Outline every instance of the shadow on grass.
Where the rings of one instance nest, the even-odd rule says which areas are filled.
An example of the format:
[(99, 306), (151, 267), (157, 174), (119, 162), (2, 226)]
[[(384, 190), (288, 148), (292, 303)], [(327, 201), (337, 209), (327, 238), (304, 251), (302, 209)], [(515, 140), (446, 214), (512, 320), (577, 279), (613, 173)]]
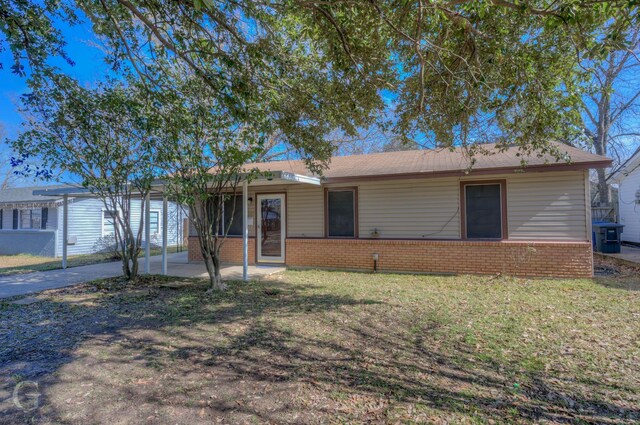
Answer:
[[(503, 422), (537, 421), (615, 423), (640, 419), (640, 411), (599, 401), (579, 391), (572, 392), (540, 374), (532, 373), (526, 384), (514, 390), (512, 378), (517, 372), (491, 359), (479, 361), (471, 348), (464, 346), (452, 351), (435, 345), (438, 323), (429, 321), (408, 332), (409, 324), (388, 314), (391, 307), (376, 300), (329, 294), (321, 286), (267, 282), (259, 284), (232, 283), (227, 292), (204, 296), (204, 282), (180, 289), (163, 289), (156, 284), (92, 292), (82, 288), (66, 289), (67, 295), (27, 307), (3, 307), (2, 314), (0, 370), (5, 378), (0, 399), (8, 399), (16, 381), (38, 381), (42, 395), (39, 408), (27, 413), (6, 402), (1, 409), (2, 419), (14, 424), (30, 421), (45, 423), (208, 423), (219, 417), (226, 423), (320, 423), (336, 420), (351, 422), (388, 422), (409, 414), (414, 421), (458, 421), (464, 417)], [(604, 383), (592, 382), (589, 387), (596, 389)]]
[(603, 286), (607, 288), (617, 289), (629, 291), (640, 291), (640, 273), (630, 276), (624, 276), (620, 277), (610, 276), (598, 276), (593, 279), (597, 284)]

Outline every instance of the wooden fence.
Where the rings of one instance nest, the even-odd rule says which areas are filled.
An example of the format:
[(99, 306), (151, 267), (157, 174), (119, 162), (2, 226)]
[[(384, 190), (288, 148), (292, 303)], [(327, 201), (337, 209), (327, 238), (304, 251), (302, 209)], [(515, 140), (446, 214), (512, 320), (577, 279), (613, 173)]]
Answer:
[(592, 206), (592, 221), (615, 222), (617, 222), (617, 214), (616, 209), (612, 206)]

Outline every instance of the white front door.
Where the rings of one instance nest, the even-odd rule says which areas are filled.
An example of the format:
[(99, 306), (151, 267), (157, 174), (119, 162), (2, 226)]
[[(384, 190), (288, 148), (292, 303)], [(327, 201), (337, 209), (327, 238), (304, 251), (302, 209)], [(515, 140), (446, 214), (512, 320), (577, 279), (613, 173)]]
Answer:
[(285, 216), (285, 194), (257, 194), (257, 237), (258, 261), (263, 262), (284, 262), (285, 256), (286, 218)]

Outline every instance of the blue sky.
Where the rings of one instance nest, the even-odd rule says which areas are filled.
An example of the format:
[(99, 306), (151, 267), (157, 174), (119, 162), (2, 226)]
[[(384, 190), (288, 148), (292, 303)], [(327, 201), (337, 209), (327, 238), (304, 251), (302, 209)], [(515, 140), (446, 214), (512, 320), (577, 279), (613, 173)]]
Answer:
[[(75, 62), (75, 66), (70, 66), (61, 60), (54, 60), (50, 63), (60, 67), (66, 73), (75, 77), (80, 81), (88, 83), (102, 79), (108, 69), (103, 60), (103, 55), (98, 42), (92, 34), (88, 21), (73, 27), (60, 25), (67, 44), (66, 51), (69, 57)], [(17, 111), (17, 107), (20, 95), (28, 91), (26, 83), (26, 77), (21, 77), (12, 73), (10, 67), (12, 63), (12, 57), (9, 51), (0, 52), (0, 60), (4, 67), (0, 72), (0, 123), (4, 128), (8, 137), (16, 136), (22, 118)]]

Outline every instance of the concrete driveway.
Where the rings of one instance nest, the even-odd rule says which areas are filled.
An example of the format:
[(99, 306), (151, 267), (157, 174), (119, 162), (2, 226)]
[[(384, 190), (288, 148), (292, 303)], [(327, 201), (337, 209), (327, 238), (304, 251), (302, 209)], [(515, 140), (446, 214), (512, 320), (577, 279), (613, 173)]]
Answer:
[[(0, 276), (0, 298), (4, 298), (35, 293), (48, 289), (64, 287), (86, 282), (91, 280), (117, 276), (122, 272), (120, 262), (111, 262), (71, 268), (5, 276)], [(172, 276), (185, 277), (208, 277), (204, 263), (187, 263), (187, 252), (168, 254), (168, 274)], [(257, 266), (249, 266), (249, 276), (252, 280), (285, 270), (285, 267)], [(242, 266), (224, 266), (222, 272), (223, 280), (238, 280), (242, 278)], [(160, 274), (162, 257), (154, 255), (151, 259), (151, 274)], [(144, 258), (140, 262), (140, 271), (144, 271)]]

